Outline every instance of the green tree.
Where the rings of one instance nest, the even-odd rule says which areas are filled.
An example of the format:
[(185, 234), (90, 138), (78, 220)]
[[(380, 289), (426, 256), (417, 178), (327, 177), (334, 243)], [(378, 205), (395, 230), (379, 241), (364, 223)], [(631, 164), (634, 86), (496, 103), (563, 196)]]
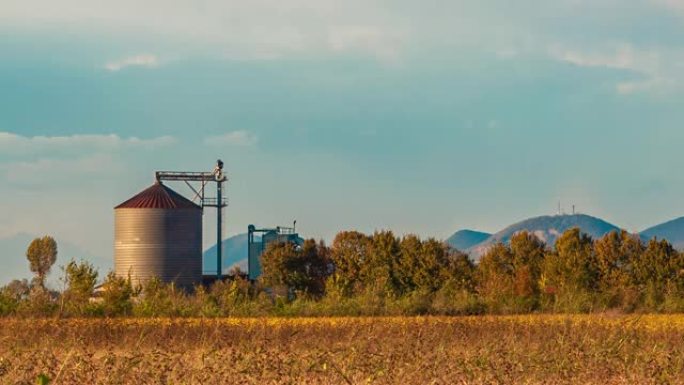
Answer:
[(676, 251), (670, 243), (665, 240), (652, 239), (648, 243), (644, 251), (639, 259), (634, 261), (632, 268), (633, 278), (642, 296), (644, 306), (649, 310), (659, 310), (667, 295), (675, 295), (684, 293), (684, 283), (682, 277), (682, 269), (684, 269), (682, 259), (682, 255)]
[(665, 240), (661, 240), (652, 239), (648, 243), (639, 261), (632, 266), (635, 283), (642, 286), (652, 285), (659, 289), (663, 289), (674, 273), (673, 268), (675, 267), (673, 263), (677, 253), (671, 244)]
[(290, 243), (271, 243), (261, 256), (262, 276), (259, 278), (265, 287), (271, 288), (275, 294), (282, 296), (287, 296), (291, 287), (295, 284), (297, 272), (296, 270), (297, 260), (297, 245)]
[(538, 237), (531, 233), (524, 231), (516, 234), (511, 238), (510, 247), (512, 260), (514, 292), (518, 297), (525, 298), (532, 300), (538, 296), (540, 292), (539, 283), (546, 250), (546, 245)]
[(390, 296), (401, 294), (401, 280), (400, 267), (401, 253), (400, 242), (391, 231), (381, 231), (376, 233), (372, 236), (369, 249), (367, 262), (361, 265), (360, 275), (364, 285), (367, 289)]
[(421, 272), (426, 255), (423, 249), (423, 243), (420, 238), (412, 234), (403, 237), (399, 244), (399, 262), (395, 267), (395, 274), (397, 287), (400, 293), (405, 294), (415, 290), (419, 284), (417, 281), (422, 281), (424, 275), (428, 272)]
[(30, 284), (27, 279), (18, 280), (14, 279), (2, 289), (6, 294), (10, 296), (17, 301), (21, 301), (25, 300), (29, 297), (31, 290)]
[(84, 261), (80, 263), (71, 260), (64, 269), (67, 288), (63, 295), (63, 300), (69, 312), (79, 314), (83, 314), (92, 296), (97, 281), (98, 273), (92, 264)]
[(446, 278), (434, 295), (432, 299), (431, 310), (432, 313), (448, 315), (466, 315), (481, 314), (485, 309), (474, 290), (475, 284), (476, 267), (470, 258), (466, 254), (445, 245), (448, 251), (449, 257), (449, 261), (445, 269), (442, 271), (446, 273)]
[(125, 278), (117, 276), (114, 272), (110, 272), (107, 276), (103, 284), (102, 299), (102, 303), (105, 314), (110, 316), (117, 315), (131, 315), (132, 305), (131, 299), (135, 292), (130, 278)]
[(133, 306), (133, 314), (137, 316), (168, 317), (183, 316), (187, 316), (191, 315), (193, 310), (191, 302), (186, 292), (176, 286), (173, 282), (169, 283), (163, 282), (159, 277), (155, 277), (144, 282), (138, 297)]
[(325, 283), (327, 279), (332, 273), (332, 266), (329, 249), (322, 240), (318, 244), (313, 240), (306, 240), (299, 251), (302, 266), (304, 270), (304, 277), (300, 290), (316, 297), (321, 297), (325, 292)]
[(490, 311), (497, 312), (505, 311), (505, 308), (514, 295), (514, 274), (513, 255), (509, 246), (502, 243), (497, 243), (488, 250), (482, 257), (477, 267), (477, 292), (488, 307)]
[(608, 307), (620, 306), (626, 310), (633, 310), (639, 300), (634, 275), (634, 266), (639, 264), (645, 248), (638, 235), (631, 234), (623, 230), (619, 232), (614, 231), (595, 241), (594, 246), (598, 271), (598, 289), (604, 301), (604, 305)]
[(330, 253), (330, 257), (334, 270), (330, 281), (343, 296), (350, 296), (355, 293), (359, 293), (362, 285), (361, 274), (362, 266), (368, 263), (369, 257), (368, 256), (371, 240), (367, 235), (354, 231), (345, 231), (337, 234), (331, 246)]
[(22, 302), (27, 300), (31, 292), (29, 283), (26, 279), (20, 280), (15, 279), (8, 284), (0, 289), (0, 315), (7, 315), (14, 314)]
[(249, 305), (254, 305), (258, 302), (256, 300), (258, 288), (251, 284), (245, 276), (241, 275), (237, 275), (233, 278), (228, 280), (221, 280), (217, 281), (211, 285), (205, 299), (205, 311), (209, 311), (207, 315), (231, 316), (244, 315), (254, 315), (249, 313), (251, 309)]
[(455, 259), (460, 257), (459, 253), (455, 252), (451, 247), (444, 243), (431, 238), (421, 242), (419, 257), (413, 267), (414, 271), (412, 276), (413, 288), (425, 292), (433, 293), (440, 289), (448, 281), (463, 273), (458, 271), (457, 263), (463, 263)]
[(319, 297), (324, 294), (325, 282), (332, 271), (327, 249), (323, 243), (318, 244), (313, 240), (306, 240), (301, 247), (292, 243), (279, 243), (271, 244), (261, 257), (262, 273), (260, 279), (264, 286), (272, 288), (277, 295), (288, 296), (292, 292), (305, 294)]
[(590, 310), (593, 304), (593, 296), (597, 288), (599, 274), (591, 237), (581, 232), (580, 228), (573, 228), (562, 234), (556, 242), (556, 251), (546, 256), (541, 282), (547, 292), (553, 294), (553, 299), (555, 310), (564, 311), (585, 311)]
[(27, 250), (26, 255), (30, 265), (30, 269), (36, 276), (36, 282), (40, 288), (45, 288), (45, 278), (56, 261), (58, 251), (56, 242), (51, 236), (43, 236), (45, 237), (33, 239)]
[(451, 287), (460, 290), (471, 292), (474, 290), (474, 284), (476, 267), (468, 255), (459, 251), (454, 249), (450, 249), (449, 277), (445, 283)]
[(490, 248), (482, 258), (477, 268), (477, 290), (484, 302), (491, 311), (510, 313), (528, 312), (538, 307), (540, 290), (539, 283), (546, 250), (546, 245), (533, 234), (523, 231), (514, 235), (511, 239), (510, 245), (499, 243)]

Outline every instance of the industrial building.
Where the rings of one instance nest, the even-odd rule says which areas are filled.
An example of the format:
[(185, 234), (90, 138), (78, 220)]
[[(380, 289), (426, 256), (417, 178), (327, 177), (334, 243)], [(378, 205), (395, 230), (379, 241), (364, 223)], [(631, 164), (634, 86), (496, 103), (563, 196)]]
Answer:
[[(142, 284), (155, 277), (169, 283), (173, 282), (180, 287), (189, 289), (198, 284), (223, 279), (223, 255), (222, 210), (228, 205), (222, 191), (223, 185), (227, 180), (223, 172), (223, 163), (219, 160), (213, 172), (178, 172), (156, 171), (156, 182), (150, 187), (115, 207), (114, 268), (116, 276), (131, 278), (134, 284)], [(248, 229), (248, 277), (254, 281), (262, 274), (260, 259), (269, 244), (276, 242), (292, 242), (301, 245), (303, 241), (293, 228), (282, 227), (259, 229), (251, 224)], [(208, 207), (217, 209), (216, 238), (217, 242), (216, 275), (208, 277), (202, 275), (203, 210)], [(183, 181), (195, 194), (192, 201), (165, 185), (162, 181)], [(205, 187), (210, 183), (216, 183), (216, 197), (207, 197)], [(193, 187), (192, 182), (199, 183), (199, 187)]]
[[(248, 226), (248, 275), (250, 280), (256, 280), (261, 274), (261, 256), (270, 244), (275, 243), (293, 243), (298, 245), (302, 245), (304, 241), (296, 232), (296, 226), (290, 227), (279, 227), (268, 229), (258, 229), (253, 225)], [(258, 238), (256, 234), (262, 234)]]

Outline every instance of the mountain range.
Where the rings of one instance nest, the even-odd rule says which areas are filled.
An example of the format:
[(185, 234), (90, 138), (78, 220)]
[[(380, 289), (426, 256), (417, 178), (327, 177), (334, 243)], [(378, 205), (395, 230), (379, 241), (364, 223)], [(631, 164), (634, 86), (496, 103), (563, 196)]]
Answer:
[[(476, 260), (493, 245), (497, 243), (508, 243), (513, 235), (522, 231), (527, 231), (532, 233), (552, 248), (558, 237), (564, 232), (572, 228), (577, 228), (594, 239), (602, 237), (612, 231), (620, 231), (619, 227), (602, 219), (583, 214), (544, 216), (532, 218), (513, 224), (494, 234), (490, 234), (469, 230), (460, 230), (446, 240), (453, 247), (467, 253)], [(653, 238), (666, 239), (677, 248), (684, 250), (684, 217), (652, 227), (639, 233), (644, 242)]]
[[(445, 241), (453, 247), (467, 253), (476, 261), (490, 247), (499, 242), (508, 243), (512, 236), (521, 231), (528, 231), (533, 233), (541, 240), (552, 247), (557, 239), (563, 232), (576, 227), (595, 239), (599, 238), (612, 231), (619, 231), (620, 227), (599, 218), (583, 214), (543, 216), (527, 219), (509, 226), (494, 234), (471, 230), (459, 230)], [(684, 251), (684, 217), (649, 228), (640, 233), (641, 238), (645, 241), (655, 237), (659, 239), (666, 239), (679, 249)], [(225, 272), (234, 266), (238, 266), (245, 271), (247, 266), (247, 234), (241, 234), (225, 240), (223, 245), (226, 257), (223, 266)], [(215, 267), (212, 269), (217, 254), (215, 245), (204, 253), (205, 268), (206, 272), (215, 272)]]
[(475, 246), (484, 242), (493, 235), (488, 233), (471, 230), (460, 230), (455, 233), (445, 241), (451, 246), (458, 250), (467, 250)]
[(649, 239), (651, 239), (655, 237), (659, 239), (667, 239), (677, 250), (684, 250), (684, 217), (682, 217), (677, 219), (655, 226), (641, 232), (642, 237)]
[[(225, 239), (222, 244), (223, 250), (223, 272), (225, 273), (229, 271), (234, 267), (238, 267), (245, 272), (247, 271), (248, 239), (248, 235), (246, 234), (241, 234)], [(215, 245), (207, 249), (203, 254), (203, 274), (216, 274), (216, 266), (217, 246)]]

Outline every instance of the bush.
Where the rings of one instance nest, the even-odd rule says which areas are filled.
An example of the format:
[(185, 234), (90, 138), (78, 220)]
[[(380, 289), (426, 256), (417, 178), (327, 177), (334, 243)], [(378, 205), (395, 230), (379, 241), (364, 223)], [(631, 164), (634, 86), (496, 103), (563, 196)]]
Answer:
[(467, 290), (460, 288), (453, 283), (448, 283), (436, 293), (433, 299), (430, 310), (431, 314), (452, 316), (463, 315), (472, 315), (483, 314), (487, 308), (477, 295)]
[(545, 310), (554, 312), (555, 313), (565, 313), (570, 314), (583, 313), (587, 313), (599, 310), (596, 305), (598, 301), (596, 300), (597, 296), (587, 291), (577, 289), (575, 290), (570, 290), (562, 291), (556, 295)]
[(113, 272), (110, 272), (103, 284), (102, 299), (102, 313), (108, 316), (131, 315), (133, 305), (131, 299), (134, 294), (134, 290), (130, 278), (124, 278), (116, 276)]
[(18, 301), (6, 292), (4, 288), (0, 292), (0, 316), (5, 316), (15, 314), (19, 304), (19, 301)]
[(77, 263), (72, 260), (64, 269), (67, 288), (62, 295), (62, 310), (71, 315), (86, 315), (93, 312), (93, 307), (90, 302), (97, 280), (98, 273), (92, 264), (85, 262)]
[(402, 296), (387, 302), (385, 310), (385, 313), (389, 315), (400, 316), (416, 316), (429, 314), (432, 304), (432, 300), (433, 294), (428, 291), (414, 291)]
[(215, 282), (208, 290), (201, 288), (196, 291), (199, 295), (197, 299), (201, 304), (202, 314), (206, 316), (238, 316), (265, 315), (269, 313), (273, 306), (273, 300), (257, 286), (252, 285), (247, 279), (239, 275), (235, 275), (232, 279), (228, 280)]
[(30, 293), (25, 301), (20, 301), (17, 308), (17, 312), (20, 314), (30, 316), (51, 316), (58, 310), (58, 306), (55, 300), (57, 293), (52, 293), (40, 286), (36, 285), (31, 288)]
[(173, 284), (166, 284), (157, 278), (153, 278), (144, 284), (138, 300), (133, 306), (133, 313), (135, 316), (152, 317), (158, 317), (162, 316), (171, 317), (185, 317), (193, 315), (193, 304), (187, 293)]

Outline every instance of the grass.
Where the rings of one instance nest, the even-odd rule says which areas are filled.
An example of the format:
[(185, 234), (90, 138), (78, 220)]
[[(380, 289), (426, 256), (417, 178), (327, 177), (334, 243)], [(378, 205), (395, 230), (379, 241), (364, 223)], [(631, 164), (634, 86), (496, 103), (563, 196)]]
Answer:
[(630, 384), (684, 384), (684, 316), (535, 315), (506, 317), (342, 318), (180, 319), (0, 319), (0, 384), (193, 384), (216, 383), (267, 384)]

